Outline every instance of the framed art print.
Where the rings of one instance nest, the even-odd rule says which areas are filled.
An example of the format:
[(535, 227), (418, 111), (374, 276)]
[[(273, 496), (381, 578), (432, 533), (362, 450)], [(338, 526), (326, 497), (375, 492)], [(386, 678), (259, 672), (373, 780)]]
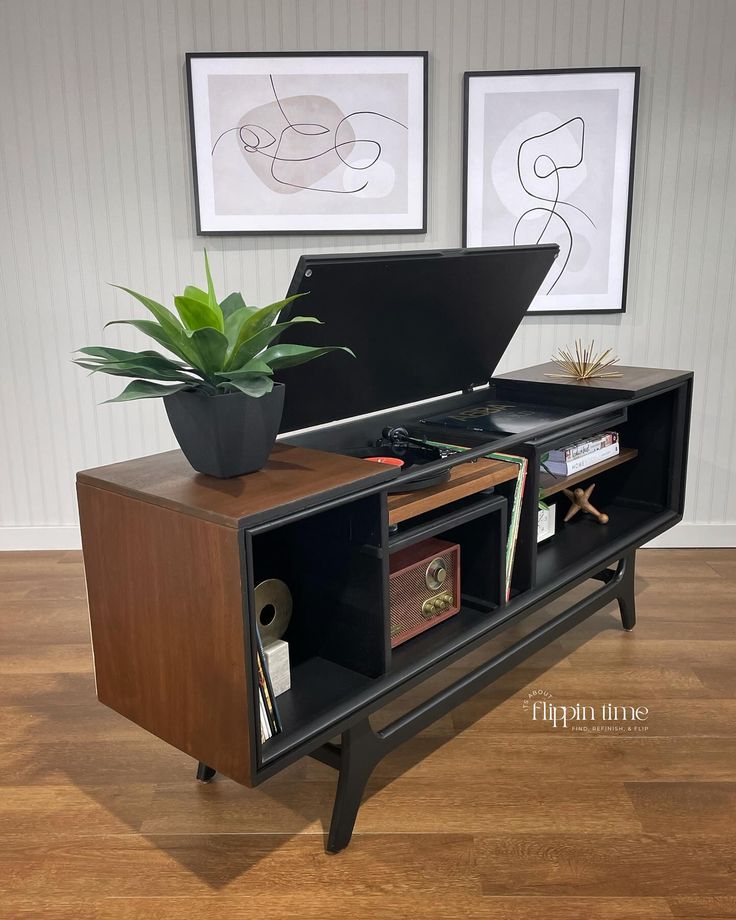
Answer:
[(464, 246), (518, 245), (556, 242), (561, 252), (531, 305), (529, 313), (601, 313), (624, 312), (630, 232), (639, 67), (540, 71), (474, 72), (464, 74)]
[(426, 232), (427, 82), (427, 52), (294, 53), (194, 53), (186, 54), (197, 229), (198, 234), (311, 233)]

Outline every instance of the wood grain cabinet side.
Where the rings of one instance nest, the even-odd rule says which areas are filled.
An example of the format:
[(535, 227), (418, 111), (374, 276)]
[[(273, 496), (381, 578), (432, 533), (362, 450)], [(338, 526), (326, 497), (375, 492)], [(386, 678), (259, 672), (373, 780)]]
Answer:
[(254, 785), (252, 740), (253, 711), (247, 662), (250, 657), (244, 626), (244, 598), (239, 531), (232, 528), (80, 482), (77, 486), (98, 700), (174, 746), (244, 785)]

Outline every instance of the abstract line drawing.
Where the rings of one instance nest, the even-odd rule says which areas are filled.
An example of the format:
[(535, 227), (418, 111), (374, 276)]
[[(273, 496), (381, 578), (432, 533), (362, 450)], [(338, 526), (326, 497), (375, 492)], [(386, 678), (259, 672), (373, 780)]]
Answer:
[[(293, 121), (286, 113), (284, 105), (329, 104), (329, 100), (323, 97), (280, 99), (275, 87), (273, 74), (268, 74), (275, 101), (285, 123), (277, 138), (265, 126), (248, 122), (225, 130), (216, 140), (212, 150), (212, 157), (222, 137), (235, 132), (245, 154), (259, 154), (270, 160), (270, 174), (276, 183), (286, 190), (320, 191), (337, 194), (356, 194), (366, 189), (370, 180), (366, 179), (362, 184), (354, 188), (343, 189), (292, 182), (276, 175), (277, 163), (280, 172), (288, 170), (287, 164), (300, 164), (332, 155), (347, 169), (358, 171), (366, 171), (381, 159), (382, 145), (378, 140), (369, 138), (356, 138), (350, 126), (350, 120), (362, 116), (384, 119), (407, 131), (407, 125), (384, 113), (368, 110), (355, 111), (341, 116), (333, 128), (317, 122)], [(303, 156), (284, 156), (281, 151), (285, 136), (293, 133), (301, 137), (309, 138), (332, 135), (331, 143), (319, 152)], [(351, 162), (347, 157), (357, 146), (363, 144), (373, 148), (373, 156), (358, 162)], [(341, 140), (348, 132), (353, 136)]]
[(197, 227), (199, 233), (422, 232), (426, 229), (426, 53), (342, 53), (187, 54)]
[(468, 246), (557, 244), (561, 251), (528, 312), (619, 312), (624, 310), (628, 254), (638, 78), (638, 67), (550, 71), (471, 73), (465, 75), (464, 243)]
[[(520, 226), (524, 220), (534, 213), (540, 212), (547, 215), (545, 224), (536, 237), (536, 244), (545, 242), (545, 234), (554, 218), (561, 223), (568, 237), (567, 252), (563, 251), (561, 258), (551, 280), (547, 279), (546, 294), (553, 289), (562, 275), (570, 259), (574, 245), (574, 235), (570, 224), (559, 210), (564, 207), (573, 209), (583, 215), (595, 229), (595, 223), (582, 208), (560, 198), (560, 171), (576, 169), (583, 164), (585, 153), (585, 120), (579, 116), (574, 116), (551, 130), (527, 138), (519, 145), (517, 157), (517, 174), (520, 185), (529, 196), (552, 206), (536, 206), (528, 209), (520, 215), (514, 227), (513, 236), (514, 246), (519, 242), (517, 234)], [(532, 166), (534, 176), (543, 180), (552, 179), (554, 183), (554, 197), (546, 197), (535, 193), (525, 184), (522, 166), (523, 152), (526, 146), (538, 140), (553, 138), (560, 132), (573, 124), (580, 125), (579, 155), (576, 160), (570, 163), (557, 163), (552, 153), (545, 152), (535, 157)]]

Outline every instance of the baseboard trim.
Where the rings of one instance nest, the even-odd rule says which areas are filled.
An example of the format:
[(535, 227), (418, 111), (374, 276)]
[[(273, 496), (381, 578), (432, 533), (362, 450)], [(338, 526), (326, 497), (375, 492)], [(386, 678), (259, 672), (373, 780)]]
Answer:
[(714, 523), (710, 524), (689, 522), (681, 522), (649, 543), (645, 544), (646, 548), (703, 548), (736, 547), (736, 523)]
[(79, 528), (76, 524), (63, 525), (19, 527), (7, 526), (0, 526), (0, 551), (66, 550), (81, 548), (81, 542)]
[[(64, 550), (82, 548), (78, 525), (56, 525), (23, 527), (0, 526), (0, 551)], [(703, 548), (736, 547), (736, 523), (720, 523), (706, 524), (682, 522), (645, 545), (649, 548)]]

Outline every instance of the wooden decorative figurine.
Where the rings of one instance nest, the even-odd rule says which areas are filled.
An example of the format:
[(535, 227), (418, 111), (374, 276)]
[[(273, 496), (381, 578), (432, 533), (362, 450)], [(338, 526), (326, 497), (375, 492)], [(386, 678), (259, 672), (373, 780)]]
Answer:
[(565, 523), (570, 520), (581, 510), (592, 515), (601, 524), (606, 524), (610, 521), (608, 515), (599, 511), (590, 503), (589, 499), (595, 487), (595, 483), (593, 483), (585, 489), (578, 487), (573, 490), (563, 489), (565, 495), (571, 502), (571, 506), (564, 518)]

